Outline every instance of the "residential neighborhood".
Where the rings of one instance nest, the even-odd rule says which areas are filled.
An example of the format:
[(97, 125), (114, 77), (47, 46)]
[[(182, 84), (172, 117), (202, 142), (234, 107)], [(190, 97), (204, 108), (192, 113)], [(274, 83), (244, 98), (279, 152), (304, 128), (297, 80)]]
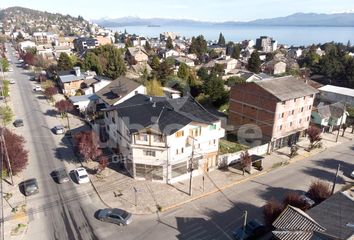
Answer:
[(103, 26), (84, 19), (81, 15), (77, 17), (19, 7), (0, 8), (0, 88), (0, 132), (1, 166), (0, 239), (116, 239), (119, 233), (119, 239), (305, 239), (354, 239), (354, 165), (353, 161), (354, 115), (354, 45), (327, 41), (322, 44), (290, 46), (275, 37), (260, 33), (257, 38), (238, 41), (226, 40), (222, 31), (218, 32), (219, 39), (210, 39), (201, 34), (190, 36), (171, 31), (162, 31), (163, 27), (150, 23), (146, 28), (162, 28), (158, 36), (152, 36)]

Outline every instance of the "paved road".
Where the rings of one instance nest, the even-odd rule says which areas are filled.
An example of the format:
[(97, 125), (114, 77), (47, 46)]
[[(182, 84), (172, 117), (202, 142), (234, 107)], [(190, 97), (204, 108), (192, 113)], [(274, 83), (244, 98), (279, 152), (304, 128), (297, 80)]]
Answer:
[[(33, 87), (33, 83), (28, 80), (28, 73), (21, 68), (16, 67), (17, 59), (8, 45), (7, 47), (13, 63), (14, 72), (8, 74), (9, 77), (15, 79), (16, 84), (11, 85), (11, 97), (16, 117), (24, 119), (24, 127), (16, 129), (16, 132), (24, 136), (27, 141), (27, 147), (29, 150), (29, 164), (24, 173), (24, 179), (35, 177), (39, 182), (40, 193), (26, 198), (26, 202), (30, 221), (26, 239), (33, 240), (43, 239), (48, 240), (52, 239), (59, 240), (71, 239), (76, 240), (91, 240), (102, 239), (118, 230), (118, 226), (102, 223), (94, 218), (94, 214), (97, 209), (104, 207), (95, 194), (90, 184), (79, 185), (73, 182), (65, 183), (60, 185), (55, 183), (49, 173), (58, 168), (68, 166), (62, 160), (74, 158), (72, 151), (62, 144), (62, 136), (54, 136), (50, 129), (60, 121), (54, 117), (47, 116), (46, 111), (48, 105), (42, 97), (32, 91)], [(72, 169), (76, 166), (72, 165)]]
[[(278, 198), (290, 190), (305, 191), (313, 180), (319, 178), (332, 182), (338, 163), (342, 163), (342, 171), (338, 180), (337, 190), (347, 182), (354, 182), (348, 178), (350, 171), (354, 170), (354, 145), (353, 141), (326, 151), (307, 160), (300, 161), (282, 168), (277, 169), (269, 174), (261, 176), (251, 181), (243, 183), (211, 196), (158, 215), (142, 216), (134, 216), (134, 222), (129, 227), (121, 227), (99, 222), (93, 217), (95, 210), (104, 207), (92, 190), (89, 185), (79, 185), (72, 183), (58, 185), (53, 182), (49, 175), (50, 171), (64, 164), (60, 160), (69, 153), (60, 147), (61, 139), (51, 134), (49, 121), (42, 111), (45, 102), (37, 99), (37, 96), (31, 93), (31, 83), (19, 68), (13, 74), (18, 82), (13, 87), (16, 113), (26, 121), (24, 129), (19, 129), (28, 141), (30, 152), (30, 164), (25, 173), (25, 178), (38, 177), (41, 190), (40, 194), (27, 198), (27, 202), (32, 211), (27, 239), (100, 239), (141, 240), (174, 239), (192, 240), (197, 239), (231, 239), (230, 235), (233, 229), (241, 224), (243, 211), (247, 210), (250, 218), (256, 217), (261, 219), (261, 207), (267, 199)], [(58, 148), (64, 152), (56, 154)]]

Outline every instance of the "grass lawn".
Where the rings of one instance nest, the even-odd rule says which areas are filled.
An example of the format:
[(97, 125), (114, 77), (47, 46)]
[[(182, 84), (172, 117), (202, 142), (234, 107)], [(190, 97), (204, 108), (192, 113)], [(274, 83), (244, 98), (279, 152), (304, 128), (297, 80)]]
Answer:
[(238, 143), (229, 141), (222, 139), (220, 139), (219, 146), (219, 150), (220, 154), (223, 154), (232, 153), (248, 149), (247, 147)]

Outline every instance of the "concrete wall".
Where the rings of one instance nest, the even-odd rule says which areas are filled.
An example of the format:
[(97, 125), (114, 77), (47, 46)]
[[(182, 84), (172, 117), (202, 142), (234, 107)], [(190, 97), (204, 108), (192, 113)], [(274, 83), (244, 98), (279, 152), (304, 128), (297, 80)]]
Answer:
[[(219, 155), (218, 158), (218, 166), (220, 167), (228, 165), (232, 163), (235, 163), (240, 161), (241, 153), (245, 151), (239, 151), (239, 152), (227, 154)], [(268, 149), (268, 143), (249, 149), (248, 148), (248, 153), (251, 155), (263, 155), (267, 153)]]

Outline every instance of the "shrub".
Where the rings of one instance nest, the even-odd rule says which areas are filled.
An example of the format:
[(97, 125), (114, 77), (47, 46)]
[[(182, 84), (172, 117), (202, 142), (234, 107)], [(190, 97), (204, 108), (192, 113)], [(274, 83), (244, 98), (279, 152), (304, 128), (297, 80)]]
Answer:
[(304, 211), (308, 210), (310, 206), (307, 203), (298, 193), (294, 192), (288, 192), (285, 196), (284, 200), (283, 201), (284, 206), (290, 205), (294, 207), (298, 208)]
[(273, 199), (269, 201), (263, 206), (263, 214), (264, 220), (267, 226), (271, 226), (272, 224), (281, 213), (284, 209), (284, 206), (278, 201), (274, 199)]
[(321, 181), (314, 181), (316, 182), (312, 182), (309, 188), (308, 193), (309, 197), (314, 201), (316, 205), (327, 199), (327, 198), (331, 196), (331, 189), (329, 184), (325, 182)]

